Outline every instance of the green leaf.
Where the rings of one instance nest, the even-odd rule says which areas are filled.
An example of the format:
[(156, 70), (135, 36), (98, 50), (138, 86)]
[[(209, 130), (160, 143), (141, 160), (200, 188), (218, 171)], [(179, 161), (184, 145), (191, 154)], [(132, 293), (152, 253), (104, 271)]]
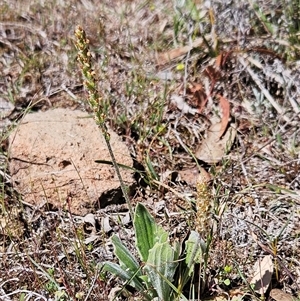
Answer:
[(125, 281), (130, 280), (131, 277), (129, 273), (122, 268), (121, 267), (121, 266), (117, 264), (112, 262), (106, 261), (105, 263), (104, 261), (101, 270), (101, 272), (108, 272), (120, 278)]
[(156, 172), (155, 171), (155, 170), (151, 161), (150, 158), (149, 154), (147, 154), (146, 158), (145, 162), (146, 160), (146, 164), (148, 171), (148, 177), (149, 175), (151, 180), (152, 179), (158, 180), (159, 178)]
[(134, 218), (134, 225), (136, 240), (136, 246), (140, 256), (140, 258), (143, 262), (147, 261), (150, 249), (152, 249), (156, 242), (160, 242), (162, 243), (167, 241), (168, 237), (168, 232), (164, 231), (162, 227), (157, 225), (154, 219), (150, 214), (144, 205), (139, 203), (136, 207)]
[(174, 259), (174, 250), (167, 241), (163, 243), (156, 243), (154, 247), (149, 251), (149, 256), (145, 268), (148, 273), (149, 278), (151, 283), (156, 291), (160, 300), (170, 300), (170, 293), (171, 288), (169, 283), (173, 283), (173, 279), (178, 263)]
[(185, 243), (185, 256), (183, 261), (181, 261), (179, 271), (180, 275), (178, 285), (178, 290), (181, 291), (192, 276), (193, 276), (195, 264), (200, 262), (202, 258), (202, 255), (204, 251), (204, 246), (202, 246), (203, 242), (200, 237), (199, 233), (195, 232), (196, 231), (191, 231), (191, 232), (188, 239)]
[(185, 261), (187, 265), (187, 267), (189, 271), (188, 275), (190, 276), (192, 273), (194, 268), (194, 264), (200, 262), (201, 254), (202, 253), (201, 248), (201, 239), (199, 233), (195, 231), (191, 231), (191, 233), (188, 239), (185, 243), (186, 256)]
[(121, 267), (131, 271), (137, 275), (137, 276), (141, 276), (141, 272), (139, 264), (128, 249), (127, 248), (121, 241), (119, 237), (117, 235), (113, 235), (111, 239), (112, 242), (114, 246), (115, 252), (114, 252), (117, 257), (119, 260)]
[(227, 286), (231, 285), (229, 284), (231, 283), (229, 279), (226, 279), (222, 282)]
[(154, 246), (156, 242), (157, 243), (163, 243), (168, 241), (169, 234), (163, 229), (164, 228), (156, 224), (156, 229), (154, 241)]
[(101, 271), (104, 272), (108, 272), (118, 277), (123, 280), (128, 282), (129, 284), (135, 288), (140, 291), (144, 291), (145, 287), (144, 286), (138, 278), (133, 274), (125, 270), (119, 265), (115, 263), (107, 261), (105, 263), (104, 261)]
[(176, 241), (175, 240), (173, 244), (174, 254), (174, 259), (175, 261), (179, 260), (182, 250), (182, 244), (180, 242)]

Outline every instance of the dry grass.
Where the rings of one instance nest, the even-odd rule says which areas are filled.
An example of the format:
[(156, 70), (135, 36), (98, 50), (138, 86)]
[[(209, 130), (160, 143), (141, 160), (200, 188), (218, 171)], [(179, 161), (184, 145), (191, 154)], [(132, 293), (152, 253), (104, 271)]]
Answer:
[[(94, 59), (101, 80), (99, 86), (109, 107), (108, 123), (123, 137), (138, 165), (143, 166), (147, 173), (146, 179), (140, 180), (132, 205), (140, 201), (146, 204), (174, 239), (182, 240), (197, 219), (193, 203), (197, 196), (196, 187), (188, 178), (179, 179), (183, 169), (190, 174), (197, 165), (187, 149), (194, 154), (213, 118), (222, 118), (222, 113), (215, 96), (209, 97), (201, 113), (183, 113), (170, 101), (173, 95), (182, 96), (192, 110), (201, 106), (203, 99), (192, 88), (198, 83), (208, 96), (214, 85), (214, 95), (220, 94), (230, 101), (231, 122), (239, 126), (233, 149), (217, 164), (198, 162), (210, 173), (212, 180), (209, 187), (212, 200), (213, 235), (204, 292), (207, 297), (226, 295), (231, 300), (237, 295), (253, 300), (257, 297), (248, 286), (256, 259), (268, 254), (273, 256), (276, 268), (271, 285), (299, 297), (300, 277), (300, 193), (299, 125), (300, 81), (299, 1), (287, 1), (213, 1), (211, 9), (198, 0), (196, 8), (187, 0), (186, 6), (174, 8), (172, 1), (100, 1), (31, 1), (3, 1), (0, 5), (0, 98), (7, 100), (14, 106), (14, 110), (0, 121), (3, 129), (1, 142), (0, 247), (0, 300), (107, 300), (112, 288), (119, 286), (118, 280), (100, 275), (96, 265), (103, 260), (114, 260), (109, 237), (118, 231), (121, 238), (132, 242), (134, 238), (130, 224), (123, 226), (120, 222), (128, 212), (121, 206), (96, 210), (92, 221), (47, 207), (37, 208), (23, 202), (21, 196), (11, 187), (7, 167), (7, 149), (6, 140), (9, 130), (28, 108), (33, 111), (64, 107), (88, 110), (80, 72), (77, 65), (73, 38), (76, 25), (83, 25), (90, 40)], [(177, 53), (170, 62), (156, 59), (174, 49)], [(182, 49), (202, 37), (208, 37), (198, 47)], [(212, 75), (206, 71), (214, 68), (222, 54), (221, 68)], [(109, 220), (111, 229), (105, 231), (101, 222)], [(223, 284), (225, 279), (230, 279), (230, 285)]]

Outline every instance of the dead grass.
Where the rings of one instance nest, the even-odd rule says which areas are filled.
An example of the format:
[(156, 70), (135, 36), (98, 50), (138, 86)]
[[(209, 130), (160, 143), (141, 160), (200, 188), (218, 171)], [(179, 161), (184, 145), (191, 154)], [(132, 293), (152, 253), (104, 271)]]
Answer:
[[(195, 7), (189, 5), (174, 10), (173, 3), (156, 1), (100, 1), (35, 1), (6, 1), (1, 4), (0, 27), (0, 99), (13, 103), (14, 109), (2, 118), (0, 125), (8, 131), (29, 106), (31, 110), (47, 110), (54, 107), (65, 107), (87, 110), (80, 72), (77, 66), (73, 37), (75, 26), (79, 24), (84, 27), (91, 42), (95, 63), (100, 75), (99, 87), (110, 105), (109, 124), (123, 137), (137, 163), (147, 171), (147, 177), (140, 180), (132, 203), (144, 202), (175, 239), (182, 240), (194, 225), (195, 213), (191, 210), (196, 196), (194, 169), (197, 165), (188, 150), (194, 155), (213, 119), (222, 120), (222, 113), (216, 95), (222, 94), (230, 103), (230, 123), (237, 123), (237, 134), (234, 145), (221, 161), (214, 164), (197, 161), (212, 177), (210, 186), (213, 203), (214, 233), (207, 271), (206, 297), (225, 296), (229, 300), (240, 298), (255, 300), (258, 296), (254, 294), (249, 285), (254, 269), (254, 262), (267, 254), (272, 254), (276, 267), (270, 288), (279, 288), (299, 298), (300, 261), (299, 130), (300, 75), (299, 70), (299, 3), (295, 1), (215, 1), (210, 9), (199, 1)], [(112, 288), (119, 286), (118, 280), (100, 275), (96, 265), (103, 260), (114, 260), (109, 236), (113, 233), (120, 233), (121, 239), (133, 242), (133, 232), (129, 224), (121, 225), (122, 206), (95, 210), (92, 222), (48, 206), (37, 208), (23, 202), (21, 197), (10, 185), (7, 169), (7, 147), (4, 133), (1, 139), (0, 248), (0, 300), (107, 300)], [(171, 100), (174, 95), (182, 97), (183, 102), (189, 105), (189, 113), (183, 113)], [(156, 60), (162, 52), (166, 58), (174, 48), (171, 61)], [(192, 48), (193, 41), (208, 37)], [(110, 228), (104, 228), (102, 221), (109, 221)], [(227, 279), (231, 281), (227, 286), (223, 281)]]

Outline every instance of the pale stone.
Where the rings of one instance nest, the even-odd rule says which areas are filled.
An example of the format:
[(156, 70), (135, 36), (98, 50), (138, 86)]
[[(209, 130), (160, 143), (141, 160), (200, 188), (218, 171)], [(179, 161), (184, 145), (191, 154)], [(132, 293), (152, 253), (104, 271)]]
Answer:
[[(14, 185), (22, 195), (24, 201), (34, 205), (51, 204), (58, 208), (70, 209), (72, 213), (84, 215), (96, 208), (103, 207), (110, 203), (117, 203), (122, 196), (119, 180), (113, 166), (95, 163), (94, 160), (103, 160), (112, 161), (102, 134), (95, 122), (87, 113), (63, 109), (55, 109), (50, 111), (27, 114), (10, 136), (9, 143), (10, 172)], [(133, 162), (128, 149), (117, 134), (110, 130), (110, 142), (117, 162), (132, 168)], [(134, 182), (132, 170), (127, 169), (121, 169), (121, 175), (126, 185), (131, 187)]]

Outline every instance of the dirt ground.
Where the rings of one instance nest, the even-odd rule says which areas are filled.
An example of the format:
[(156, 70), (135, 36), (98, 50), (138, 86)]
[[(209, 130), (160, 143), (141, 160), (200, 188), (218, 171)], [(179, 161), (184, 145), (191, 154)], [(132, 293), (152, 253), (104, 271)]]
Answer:
[[(169, 232), (171, 240), (183, 241), (191, 230), (197, 230), (205, 241), (210, 230), (212, 237), (204, 283), (192, 283), (202, 291), (201, 300), (292, 300), (300, 297), (300, 137), (299, 131), (300, 101), (300, 7), (298, 1), (221, 1), (135, 1), (59, 0), (55, 1), (31, 0), (24, 1), (2, 0), (0, 4), (0, 120), (1, 142), (0, 165), (1, 192), (0, 197), (0, 300), (114, 300), (113, 289), (123, 285), (120, 280), (110, 275), (101, 276), (97, 265), (105, 260), (116, 261), (110, 239), (115, 232), (128, 244), (134, 253), (134, 234), (127, 206), (121, 197), (119, 204), (93, 207), (86, 216), (70, 214), (67, 208), (58, 208), (46, 203), (34, 206), (25, 202), (9, 174), (9, 135), (25, 114), (62, 108), (90, 112), (82, 77), (77, 61), (74, 32), (79, 24), (88, 36), (102, 100), (107, 110), (107, 123), (121, 138), (128, 148), (134, 163), (136, 185), (130, 196), (133, 207), (139, 202), (145, 204), (157, 221)], [(261, 291), (252, 285), (254, 276), (260, 269), (254, 265), (267, 260), (271, 276)], [(199, 187), (202, 182), (209, 188), (209, 205), (205, 207), (201, 202), (204, 198)], [(118, 296), (116, 300), (144, 300), (133, 290), (131, 296)], [(263, 282), (263, 277), (258, 277), (257, 283)]]

